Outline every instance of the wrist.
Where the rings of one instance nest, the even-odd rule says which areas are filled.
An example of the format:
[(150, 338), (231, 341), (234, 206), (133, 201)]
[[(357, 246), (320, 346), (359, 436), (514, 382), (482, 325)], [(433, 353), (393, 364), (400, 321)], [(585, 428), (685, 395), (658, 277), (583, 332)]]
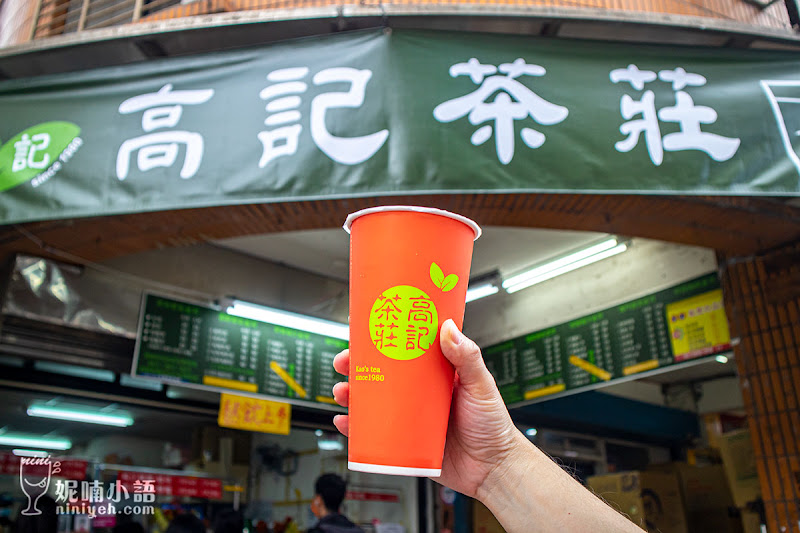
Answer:
[(490, 509), (501, 506), (512, 504), (511, 499), (515, 494), (515, 490), (527, 476), (531, 463), (535, 446), (512, 425), (508, 445), (505, 450), (498, 455), (496, 464), (476, 492), (476, 498)]

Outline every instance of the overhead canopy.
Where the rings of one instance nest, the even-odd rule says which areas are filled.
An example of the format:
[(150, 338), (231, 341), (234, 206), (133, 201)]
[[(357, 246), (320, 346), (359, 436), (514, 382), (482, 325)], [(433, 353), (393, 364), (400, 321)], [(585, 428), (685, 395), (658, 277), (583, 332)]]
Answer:
[(4, 223), (298, 199), (465, 192), (573, 192), (800, 196), (800, 158), (796, 151), (800, 119), (800, 85), (796, 55), (774, 52), (667, 47), (475, 34), (380, 29), (279, 43), (259, 48), (167, 59), (141, 64), (0, 83), (0, 221)]

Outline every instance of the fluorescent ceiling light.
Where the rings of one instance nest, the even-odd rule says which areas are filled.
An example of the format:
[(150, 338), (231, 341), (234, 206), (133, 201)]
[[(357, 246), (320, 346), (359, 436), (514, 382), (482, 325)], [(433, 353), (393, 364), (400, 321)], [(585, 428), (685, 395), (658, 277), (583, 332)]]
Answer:
[(134, 421), (130, 415), (122, 413), (107, 413), (97, 410), (91, 411), (59, 406), (41, 405), (30, 405), (27, 410), (27, 414), (31, 416), (73, 421), (120, 427), (127, 427), (132, 425)]
[(520, 290), (613, 256), (626, 251), (628, 245), (624, 243), (618, 244), (616, 239), (610, 239), (568, 255), (564, 257), (537, 267), (503, 281), (503, 287), (510, 293), (516, 292)]
[(0, 435), (0, 445), (11, 446), (18, 446), (34, 448), (39, 448), (61, 450), (67, 450), (71, 448), (72, 444), (70, 440), (61, 438), (38, 437), (26, 435), (10, 433), (4, 433)]
[(49, 452), (43, 450), (21, 449), (12, 449), (12, 453), (17, 456), (24, 457), (46, 457), (50, 455)]
[(615, 238), (611, 238), (594, 245), (588, 247), (568, 254), (560, 258), (547, 262), (504, 280), (503, 287), (506, 288), (540, 276), (557, 269), (615, 247), (619, 243)]
[(237, 300), (234, 300), (233, 305), (227, 308), (228, 314), (313, 333), (349, 341), (349, 325), (308, 316), (250, 303)]
[(724, 364), (728, 362), (728, 357), (724, 355), (717, 355), (715, 358), (716, 361), (721, 364)]
[(340, 451), (344, 449), (343, 443), (338, 440), (321, 439), (317, 442), (319, 450), (330, 451)]
[(469, 302), (492, 295), (499, 292), (499, 288), (495, 285), (491, 283), (483, 284), (474, 287), (468, 288), (466, 295), (466, 302)]

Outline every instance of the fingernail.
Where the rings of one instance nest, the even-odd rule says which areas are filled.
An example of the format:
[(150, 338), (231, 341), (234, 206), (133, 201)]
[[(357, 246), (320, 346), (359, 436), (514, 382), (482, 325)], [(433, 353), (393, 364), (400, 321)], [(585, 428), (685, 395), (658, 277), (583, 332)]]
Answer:
[(453, 326), (451, 330), (452, 332), (452, 336), (451, 338), (454, 344), (459, 345), (461, 344), (464, 339), (464, 336), (460, 331), (452, 320), (450, 321), (453, 322)]

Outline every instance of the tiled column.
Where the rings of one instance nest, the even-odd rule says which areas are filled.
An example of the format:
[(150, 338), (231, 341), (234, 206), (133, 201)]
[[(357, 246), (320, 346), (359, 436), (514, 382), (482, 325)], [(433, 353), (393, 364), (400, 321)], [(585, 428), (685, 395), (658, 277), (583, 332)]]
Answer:
[(795, 243), (764, 255), (742, 258), (720, 256), (725, 303), (732, 337), (740, 340), (735, 352), (765, 507), (769, 533), (800, 532), (800, 243)]

